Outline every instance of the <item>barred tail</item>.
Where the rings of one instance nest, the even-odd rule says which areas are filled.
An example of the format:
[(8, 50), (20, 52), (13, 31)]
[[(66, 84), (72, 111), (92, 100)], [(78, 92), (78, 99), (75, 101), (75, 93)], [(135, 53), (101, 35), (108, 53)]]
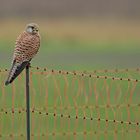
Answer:
[(31, 61), (26, 61), (20, 64), (18, 64), (14, 61), (11, 69), (10, 70), (8, 77), (5, 83), (5, 85), (7, 85), (13, 82), (14, 80), (23, 70), (29, 63)]

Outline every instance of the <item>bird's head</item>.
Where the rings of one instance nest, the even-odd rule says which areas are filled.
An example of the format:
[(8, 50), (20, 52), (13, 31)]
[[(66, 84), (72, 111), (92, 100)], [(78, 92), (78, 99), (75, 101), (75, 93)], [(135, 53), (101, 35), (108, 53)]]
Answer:
[(35, 23), (29, 23), (31, 24), (27, 24), (26, 28), (26, 32), (30, 33), (31, 34), (37, 34), (39, 31), (39, 26)]

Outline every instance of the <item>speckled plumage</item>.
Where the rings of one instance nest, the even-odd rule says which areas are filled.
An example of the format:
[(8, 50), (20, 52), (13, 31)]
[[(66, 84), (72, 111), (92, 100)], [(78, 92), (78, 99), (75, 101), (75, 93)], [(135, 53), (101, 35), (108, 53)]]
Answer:
[[(32, 58), (36, 55), (39, 49), (40, 45), (40, 36), (39, 34), (37, 25), (32, 23), (32, 24), (27, 25), (27, 31), (25, 31), (19, 35), (19, 36), (16, 41), (14, 52), (12, 64), (12, 67), (9, 73), (8, 79), (6, 80), (5, 85), (7, 85), (13, 81), (22, 71), (30, 62)], [(37, 28), (31, 31), (33, 32), (28, 32), (28, 28), (32, 28), (32, 26), (34, 26)]]
[(13, 60), (16, 60), (17, 63), (21, 63), (25, 61), (29, 61), (31, 59), (37, 54), (40, 44), (40, 38), (38, 34), (33, 35), (28, 33), (24, 31), (21, 35), (17, 38), (14, 52)]

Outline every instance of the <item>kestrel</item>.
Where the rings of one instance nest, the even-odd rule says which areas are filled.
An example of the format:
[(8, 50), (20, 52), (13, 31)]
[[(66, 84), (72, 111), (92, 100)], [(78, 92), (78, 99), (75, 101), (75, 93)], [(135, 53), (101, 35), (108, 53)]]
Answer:
[(36, 55), (39, 49), (40, 45), (40, 40), (39, 29), (38, 25), (34, 23), (31, 23), (27, 25), (24, 32), (20, 34), (16, 41), (15, 46), (13, 57), (12, 66), (9, 73), (8, 77), (5, 83), (5, 85), (7, 85), (13, 82), (14, 80), (23, 70), (30, 62), (32, 58)]

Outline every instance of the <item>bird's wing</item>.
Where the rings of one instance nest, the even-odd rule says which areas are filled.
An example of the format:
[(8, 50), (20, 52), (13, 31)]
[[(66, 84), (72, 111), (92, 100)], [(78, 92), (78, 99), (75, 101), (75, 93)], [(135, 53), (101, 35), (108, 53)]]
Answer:
[(20, 64), (15, 62), (17, 61), (15, 60), (14, 60), (11, 68), (7, 79), (5, 83), (5, 85), (7, 85), (13, 82), (13, 81), (23, 70), (29, 63), (31, 61), (25, 61)]

